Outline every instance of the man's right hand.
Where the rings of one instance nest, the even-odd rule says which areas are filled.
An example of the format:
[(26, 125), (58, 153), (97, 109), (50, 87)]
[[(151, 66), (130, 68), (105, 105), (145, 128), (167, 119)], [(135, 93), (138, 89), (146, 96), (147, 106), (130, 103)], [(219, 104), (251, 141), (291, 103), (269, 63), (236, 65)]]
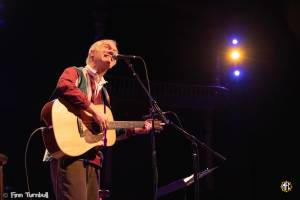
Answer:
[(93, 104), (91, 103), (87, 110), (90, 114), (92, 114), (93, 117), (97, 124), (98, 123), (101, 127), (106, 129), (107, 127), (108, 122), (108, 118), (101, 110), (97, 109), (97, 107)]

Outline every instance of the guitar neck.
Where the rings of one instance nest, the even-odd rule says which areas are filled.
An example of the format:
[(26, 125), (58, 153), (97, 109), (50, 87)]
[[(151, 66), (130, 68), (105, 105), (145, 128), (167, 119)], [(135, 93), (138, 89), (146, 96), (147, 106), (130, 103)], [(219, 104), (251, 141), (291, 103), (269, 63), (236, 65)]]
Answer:
[(144, 121), (110, 121), (112, 122), (108, 122), (108, 129), (127, 128), (140, 128), (144, 127)]

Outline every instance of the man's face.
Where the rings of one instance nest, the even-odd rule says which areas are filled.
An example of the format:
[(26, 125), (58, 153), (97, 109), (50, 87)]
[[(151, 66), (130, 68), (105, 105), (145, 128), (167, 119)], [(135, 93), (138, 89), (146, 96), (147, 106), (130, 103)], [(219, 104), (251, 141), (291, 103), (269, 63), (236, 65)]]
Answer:
[(114, 42), (110, 41), (106, 41), (104, 42), (98, 46), (97, 50), (94, 53), (94, 61), (98, 64), (106, 69), (110, 69), (111, 68), (116, 64), (116, 60), (113, 57), (114, 54), (118, 53), (118, 50)]

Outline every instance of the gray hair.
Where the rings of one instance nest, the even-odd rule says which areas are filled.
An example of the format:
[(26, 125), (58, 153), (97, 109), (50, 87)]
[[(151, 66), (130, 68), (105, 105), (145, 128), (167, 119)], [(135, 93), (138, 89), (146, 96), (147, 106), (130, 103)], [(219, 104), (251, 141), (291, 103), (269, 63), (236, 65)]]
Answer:
[(111, 42), (115, 44), (117, 47), (117, 42), (115, 40), (109, 39), (101, 39), (103, 40), (99, 40), (92, 44), (90, 48), (89, 49), (88, 55), (86, 59), (86, 64), (89, 64), (91, 60), (91, 52), (95, 50), (98, 50), (99, 47), (107, 42)]

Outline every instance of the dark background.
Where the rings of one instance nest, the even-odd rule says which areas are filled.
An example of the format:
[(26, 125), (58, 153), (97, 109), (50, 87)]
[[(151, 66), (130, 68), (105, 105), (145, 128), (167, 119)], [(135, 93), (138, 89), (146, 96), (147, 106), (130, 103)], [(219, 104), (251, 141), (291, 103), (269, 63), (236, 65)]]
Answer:
[[(120, 53), (141, 55), (145, 60), (148, 67), (150, 80), (168, 83), (199, 85), (214, 85), (216, 58), (221, 55), (222, 76), (221, 84), (230, 90), (227, 101), (213, 112), (213, 139), (211, 147), (226, 157), (227, 161), (221, 163), (216, 157), (213, 162), (220, 167), (206, 178), (200, 180), (200, 199), (260, 199), (264, 198), (281, 199), (296, 199), (299, 182), (298, 149), (299, 117), (298, 78), (300, 4), (296, 1), (253, 1), (249, 2), (231, 1), (155, 1), (139, 1), (135, 0), (113, 1), (33, 1), (1, 0), (0, 5), (1, 93), (1, 119), (2, 123), (0, 152), (8, 156), (9, 160), (4, 169), (6, 190), (22, 193), (27, 191), (24, 164), (25, 147), (31, 132), (42, 125), (39, 119), (40, 110), (50, 96), (60, 74), (65, 67), (73, 65), (83, 66), (89, 46), (97, 39), (110, 38), (117, 40)], [(114, 199), (151, 199), (152, 183), (150, 136), (139, 136), (130, 140), (121, 142), (108, 151), (110, 165), (105, 167), (108, 175), (104, 176), (103, 187), (112, 190)], [(192, 174), (192, 157), (190, 143), (179, 133), (167, 126), (165, 132), (156, 138), (158, 158), (159, 186), (169, 183)], [(41, 161), (44, 149), (41, 137), (39, 133), (32, 137), (28, 151), (28, 159), (31, 191), (49, 192), (52, 200), (53, 197), (47, 163)], [(233, 80), (228, 76), (229, 66), (225, 61), (223, 54), (228, 40), (232, 35), (238, 35), (246, 55), (243, 65), (243, 76), (238, 80)], [(206, 134), (203, 125), (205, 110), (197, 109), (172, 108), (165, 104), (163, 108), (173, 109), (180, 117), (186, 130), (204, 141)], [(142, 114), (147, 114), (147, 101), (143, 95), (137, 107), (134, 103), (116, 101), (114, 113), (117, 118), (139, 119)], [(192, 199), (194, 187), (190, 186), (185, 190), (179, 190), (161, 199), (164, 199)], [(108, 73), (109, 77), (122, 76), (133, 79), (132, 75), (124, 63), (120, 63)], [(292, 192), (285, 194), (280, 189), (280, 183), (285, 180), (291, 181), (294, 186)], [(207, 167), (205, 156), (210, 154), (200, 147), (200, 163), (202, 169)], [(144, 78), (143, 66), (139, 63), (137, 71)]]

